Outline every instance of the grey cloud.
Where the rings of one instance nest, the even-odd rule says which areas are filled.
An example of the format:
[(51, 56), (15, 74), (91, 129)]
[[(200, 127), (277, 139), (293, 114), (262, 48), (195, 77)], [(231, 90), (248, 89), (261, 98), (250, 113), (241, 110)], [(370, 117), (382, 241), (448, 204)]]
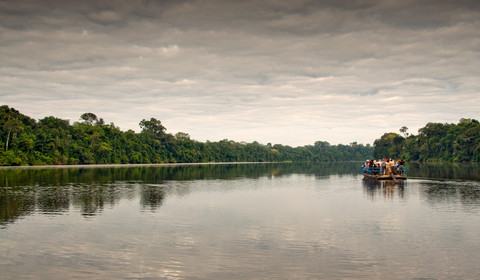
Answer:
[[(0, 1), (0, 94), (3, 102), (37, 118), (52, 115), (74, 120), (85, 111), (93, 111), (108, 122), (113, 121), (123, 129), (138, 129), (139, 119), (153, 117), (160, 118), (170, 131), (185, 131), (198, 140), (217, 140), (228, 138), (243, 141), (253, 140), (287, 144), (310, 144), (317, 140), (325, 140), (332, 143), (371, 142), (385, 132), (399, 129), (382, 119), (385, 111), (390, 112), (412, 131), (430, 121), (454, 122), (463, 117), (473, 117), (480, 112), (471, 105), (478, 104), (479, 77), (478, 39), (480, 35), (480, 12), (476, 1), (268, 1), (73, 1), (19, 0), (15, 1)], [(374, 127), (360, 127), (370, 118), (381, 119)]]
[(406, 28), (437, 28), (451, 25), (464, 20), (470, 21), (475, 19), (475, 15), (480, 9), (480, 3), (474, 0), (446, 1), (437, 1), (433, 0), (421, 1), (410, 0), (406, 1), (379, 1), (378, 10), (378, 16), (386, 23), (396, 26)]
[(114, 11), (108, 10), (103, 10), (105, 11), (95, 12), (88, 14), (88, 18), (94, 22), (104, 25), (121, 25), (125, 24), (126, 19), (120, 14)]

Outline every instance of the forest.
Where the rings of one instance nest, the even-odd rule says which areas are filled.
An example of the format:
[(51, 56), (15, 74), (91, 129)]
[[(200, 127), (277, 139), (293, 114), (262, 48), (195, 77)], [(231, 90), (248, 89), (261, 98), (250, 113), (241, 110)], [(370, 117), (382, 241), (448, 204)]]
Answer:
[(320, 162), (343, 161), (362, 161), (371, 157), (374, 151), (373, 146), (354, 143), (347, 145), (331, 145), (325, 141), (318, 141), (311, 145), (295, 147), (278, 144), (261, 144), (255, 141), (251, 143), (239, 142), (226, 139), (215, 142), (207, 141), (202, 143), (191, 138), (188, 133), (179, 132), (174, 135), (167, 133), (160, 120), (154, 118), (144, 119), (138, 122), (142, 132), (137, 133), (132, 130), (122, 131), (114, 123), (106, 124), (102, 118), (98, 118), (94, 113), (85, 113), (81, 115), (78, 122), (70, 123), (71, 121), (49, 116), (37, 121), (4, 104), (0, 109), (0, 165), (5, 166), (36, 165), (110, 164), (186, 163), (225, 162)]
[(386, 133), (374, 142), (374, 151), (373, 155), (375, 159), (380, 159), (385, 157), (398, 159), (402, 158), (408, 161), (431, 162), (480, 162), (480, 122), (474, 119), (462, 118), (458, 124), (448, 123), (429, 123), (418, 130), (418, 135), (408, 134), (408, 128), (404, 126), (399, 131), (402, 135), (395, 133)]

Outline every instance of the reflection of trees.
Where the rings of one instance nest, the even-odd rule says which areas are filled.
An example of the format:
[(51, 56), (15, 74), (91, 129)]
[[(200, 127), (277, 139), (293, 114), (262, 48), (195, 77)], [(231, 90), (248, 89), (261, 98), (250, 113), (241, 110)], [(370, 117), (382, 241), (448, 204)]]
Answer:
[(465, 186), (460, 188), (459, 190), (459, 194), (462, 202), (466, 205), (471, 205), (480, 206), (480, 188), (477, 184), (477, 186)]
[(80, 184), (74, 185), (69, 188), (65, 188), (70, 191), (71, 203), (74, 207), (80, 208), (82, 215), (88, 216), (92, 216), (102, 212), (105, 206), (113, 206), (118, 203), (122, 199), (130, 199), (135, 196), (135, 187), (130, 184), (120, 183), (122, 184), (110, 184), (96, 185), (90, 184)]
[[(434, 179), (440, 179), (435, 181), (426, 181), (420, 183), (425, 187), (421, 189), (421, 194), (425, 197), (427, 202), (432, 205), (441, 204), (455, 204), (459, 202), (466, 206), (480, 206), (480, 165), (477, 163), (410, 163), (408, 167), (408, 177), (414, 177)], [(452, 179), (461, 180), (470, 180), (464, 182), (456, 181), (452, 181)], [(445, 179), (449, 181), (439, 181)]]
[(141, 205), (144, 209), (155, 210), (159, 208), (162, 204), (162, 202), (166, 194), (164, 186), (156, 185), (144, 185), (142, 186), (141, 187), (141, 193), (140, 191), (141, 196), (140, 201)]
[(391, 180), (384, 180), (384, 181), (369, 179), (365, 179), (363, 182), (364, 191), (369, 197), (373, 198), (381, 196), (388, 198), (393, 198), (397, 196), (402, 199), (404, 198), (404, 187), (406, 183), (402, 180), (393, 181)]
[(463, 205), (469, 208), (473, 205), (476, 209), (480, 207), (480, 184), (477, 182), (453, 182), (431, 181), (421, 182), (423, 187), (421, 190), (422, 195), (430, 205), (445, 204), (456, 204), (459, 202)]
[[(135, 197), (135, 191), (139, 185), (141, 206), (151, 210), (156, 210), (161, 206), (163, 200), (171, 190), (166, 187), (168, 182), (175, 181), (187, 181), (213, 179), (231, 180), (241, 178), (279, 177), (294, 173), (299, 174), (312, 174), (318, 177), (322, 177), (330, 175), (358, 173), (360, 164), (356, 162), (342, 163), (296, 164), (279, 163), (271, 164), (205, 164), (201, 165), (143, 166), (97, 167), (88, 166), (84, 167), (52, 168), (24, 168), (0, 169), (0, 223), (4, 224), (35, 211), (46, 214), (60, 214), (68, 211), (71, 206), (80, 209), (81, 214), (86, 216), (95, 215), (102, 212), (105, 206), (117, 204), (121, 199), (131, 199)], [(174, 191), (176, 195), (185, 195), (192, 191), (188, 183), (181, 188), (176, 187)]]
[(104, 207), (106, 198), (105, 197), (106, 193), (103, 186), (93, 185), (80, 185), (72, 188), (71, 197), (72, 195), (72, 204), (76, 207), (80, 207), (82, 215), (88, 216), (92, 216), (102, 212)]
[(46, 213), (51, 213), (66, 212), (69, 210), (70, 202), (70, 197), (69, 192), (66, 188), (62, 187), (57, 187), (53, 186), (51, 187), (38, 188), (36, 192), (36, 208), (40, 211)]
[(33, 212), (35, 208), (35, 194), (32, 187), (13, 186), (9, 186), (8, 181), (3, 180), (4, 185), (0, 190), (0, 227), (8, 223), (14, 222), (17, 219), (28, 214)]
[(361, 162), (327, 162), (325, 163), (316, 163), (294, 164), (286, 164), (278, 166), (280, 176), (286, 174), (296, 173), (297, 174), (312, 174), (318, 177), (322, 177), (334, 175), (342, 175), (357, 174), (361, 172)]
[(469, 180), (480, 181), (480, 165), (477, 163), (411, 163), (407, 165), (408, 169), (408, 176), (411, 177), (427, 178), (448, 179), (460, 179)]
[(6, 224), (34, 211), (50, 215), (63, 213), (68, 211), (71, 205), (80, 209), (81, 214), (86, 216), (95, 215), (101, 212), (106, 205), (114, 205), (122, 198), (130, 199), (135, 196), (135, 189), (131, 184), (125, 183), (117, 185), (110, 183), (115, 180), (116, 173), (108, 169), (80, 168), (72, 168), (64, 169), (18, 169), (0, 170), (0, 211), (0, 224)]

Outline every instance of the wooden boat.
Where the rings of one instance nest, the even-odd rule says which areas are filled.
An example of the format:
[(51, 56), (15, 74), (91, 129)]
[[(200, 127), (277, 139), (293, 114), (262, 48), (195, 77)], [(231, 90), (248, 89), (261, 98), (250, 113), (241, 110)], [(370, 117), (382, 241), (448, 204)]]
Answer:
[(386, 175), (382, 175), (382, 171), (380, 167), (364, 167), (362, 168), (364, 177), (364, 179), (383, 180), (406, 180), (407, 178), (407, 168), (402, 166), (400, 167), (396, 167), (396, 174), (391, 173), (391, 174)]

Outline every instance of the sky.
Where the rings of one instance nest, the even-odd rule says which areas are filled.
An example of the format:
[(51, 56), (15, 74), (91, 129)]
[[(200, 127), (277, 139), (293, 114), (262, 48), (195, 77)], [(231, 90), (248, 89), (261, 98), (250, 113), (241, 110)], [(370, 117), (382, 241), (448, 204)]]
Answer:
[(218, 141), (224, 139), (295, 146), (313, 145), (317, 141), (326, 141), (333, 145), (353, 143), (371, 144), (387, 132), (397, 132), (404, 125), (412, 135), (429, 122), (458, 123), (461, 118), (480, 119), (480, 1), (402, 0), (291, 1), (287, 0), (178, 0), (174, 1), (130, 0), (109, 1), (87, 0), (0, 0), (0, 105), (8, 105), (37, 120), (51, 116), (78, 122), (82, 113), (91, 112), (123, 130), (140, 131), (139, 122), (143, 119), (157, 118), (167, 129), (167, 133), (185, 132), (198, 141)]

